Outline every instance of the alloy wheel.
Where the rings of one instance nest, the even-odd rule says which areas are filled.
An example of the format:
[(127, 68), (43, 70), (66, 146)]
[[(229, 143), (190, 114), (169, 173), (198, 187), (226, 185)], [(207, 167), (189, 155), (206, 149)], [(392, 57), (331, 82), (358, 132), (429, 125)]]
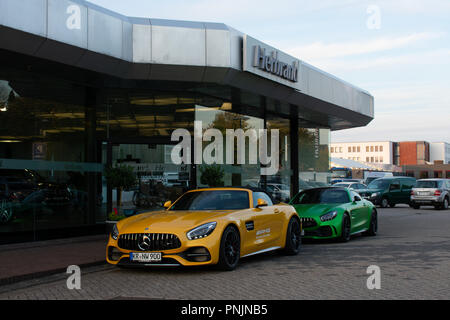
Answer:
[(239, 259), (240, 251), (240, 241), (238, 236), (234, 230), (228, 232), (225, 239), (224, 251), (227, 264), (231, 266), (235, 265)]
[(290, 235), (292, 247), (294, 250), (298, 250), (301, 244), (301, 231), (300, 226), (298, 220), (294, 219), (291, 225), (291, 235)]
[(351, 230), (350, 219), (348, 215), (346, 214), (345, 214), (343, 219), (342, 226), (341, 237), (341, 241), (346, 242), (350, 240), (350, 234)]

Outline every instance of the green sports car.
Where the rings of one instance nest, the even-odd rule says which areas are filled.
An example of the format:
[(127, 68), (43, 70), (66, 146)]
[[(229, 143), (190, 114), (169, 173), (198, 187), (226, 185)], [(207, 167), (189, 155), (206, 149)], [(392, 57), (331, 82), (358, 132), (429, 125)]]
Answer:
[(361, 196), (351, 189), (336, 187), (326, 187), (305, 190), (297, 194), (290, 202), (297, 212), (302, 221), (305, 238), (320, 239), (329, 239), (336, 238), (344, 242), (349, 241), (352, 234), (363, 233), (371, 236), (375, 236), (377, 232), (377, 212), (375, 206), (369, 201), (362, 199)]

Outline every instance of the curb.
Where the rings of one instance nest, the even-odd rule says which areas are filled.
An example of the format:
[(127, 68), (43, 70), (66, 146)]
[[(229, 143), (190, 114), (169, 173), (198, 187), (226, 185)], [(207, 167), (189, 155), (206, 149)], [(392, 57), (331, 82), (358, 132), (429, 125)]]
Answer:
[[(67, 267), (63, 268), (60, 268), (33, 273), (21, 275), (0, 279), (0, 287), (3, 286), (15, 284), (19, 282), (26, 281), (53, 275), (61, 273), (66, 273)], [(81, 268), (85, 268), (103, 265), (107, 264), (106, 260), (97, 261), (78, 265)]]

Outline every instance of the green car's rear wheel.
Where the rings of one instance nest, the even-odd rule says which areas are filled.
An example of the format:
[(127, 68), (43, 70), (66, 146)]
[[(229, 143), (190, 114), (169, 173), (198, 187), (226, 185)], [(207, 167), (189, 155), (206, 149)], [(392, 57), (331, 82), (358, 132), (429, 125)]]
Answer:
[(373, 210), (371, 216), (371, 218), (369, 228), (364, 234), (365, 235), (372, 236), (376, 236), (378, 227), (377, 211)]
[(218, 267), (223, 270), (230, 271), (235, 269), (239, 262), (240, 256), (240, 237), (239, 233), (235, 227), (228, 226), (225, 230), (222, 236), (221, 241), (220, 247)]

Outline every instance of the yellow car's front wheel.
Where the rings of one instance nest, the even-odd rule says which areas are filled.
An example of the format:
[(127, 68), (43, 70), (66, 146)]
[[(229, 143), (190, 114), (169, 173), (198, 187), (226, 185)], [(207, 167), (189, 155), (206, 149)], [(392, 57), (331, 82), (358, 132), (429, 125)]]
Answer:
[(218, 267), (223, 270), (228, 271), (234, 270), (237, 266), (239, 262), (240, 254), (240, 249), (241, 245), (240, 240), (240, 236), (238, 230), (232, 226), (228, 226), (223, 233), (221, 240), (220, 247)]

